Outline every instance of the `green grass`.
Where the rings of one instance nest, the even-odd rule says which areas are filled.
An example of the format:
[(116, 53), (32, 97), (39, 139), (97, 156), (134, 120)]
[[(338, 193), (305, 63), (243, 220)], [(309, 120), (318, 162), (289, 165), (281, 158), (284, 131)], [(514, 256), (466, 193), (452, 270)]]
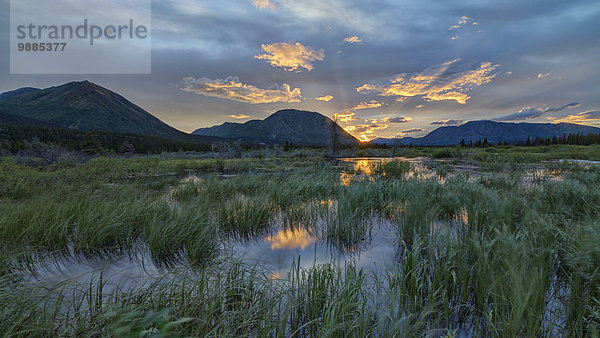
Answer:
[(381, 176), (389, 178), (402, 178), (411, 171), (411, 166), (409, 162), (397, 160), (386, 162), (376, 162), (371, 165), (371, 170), (373, 175), (377, 176)]
[[(398, 160), (374, 167), (374, 176), (341, 185), (339, 169), (320, 157), (252, 157), (231, 160), (155, 157), (130, 159), (100, 158), (80, 164), (61, 164), (36, 169), (16, 163), (15, 159), (1, 159), (0, 168), (0, 335), (9, 336), (127, 336), (153, 333), (168, 336), (448, 336), (465, 329), (475, 336), (597, 336), (600, 325), (600, 166), (541, 162), (566, 155), (595, 159), (597, 147), (555, 147), (495, 147), (484, 149), (452, 148), (452, 155), (487, 172), (471, 176), (456, 170), (450, 162), (438, 165), (431, 180), (409, 176), (410, 164)], [(281, 227), (315, 229), (334, 247), (348, 253), (368, 244), (375, 221), (384, 219), (396, 227), (397, 263), (382, 267), (382, 273), (368, 274), (351, 263), (316, 265), (305, 269), (296, 263), (284, 279), (274, 279), (270, 270), (253, 262), (239, 262), (226, 256), (223, 250), (232, 239), (252, 240)], [(124, 253), (135, 254), (143, 246), (156, 264), (167, 267), (184, 264), (187, 269), (170, 272), (133, 289), (106, 289), (111, 276), (97, 276), (86, 288), (64, 283), (51, 290), (38, 290), (22, 280), (28, 269), (49, 257), (81, 256), (98, 259)], [(560, 172), (563, 182), (542, 175), (530, 181), (526, 169), (540, 165)], [(421, 155), (437, 159), (444, 150), (421, 149)]]

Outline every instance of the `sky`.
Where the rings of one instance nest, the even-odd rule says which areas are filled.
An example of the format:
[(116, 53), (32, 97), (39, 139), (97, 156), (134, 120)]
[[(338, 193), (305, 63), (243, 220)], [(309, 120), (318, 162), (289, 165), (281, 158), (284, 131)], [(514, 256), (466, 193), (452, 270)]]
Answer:
[(354, 0), (165, 0), (152, 2), (152, 74), (145, 75), (9, 75), (9, 0), (0, 0), (0, 29), (8, 33), (0, 35), (0, 92), (27, 86), (43, 88), (77, 80), (89, 80), (119, 93), (167, 123), (185, 132), (226, 122), (246, 122), (252, 119), (263, 119), (278, 110), (289, 108), (319, 112), (337, 120), (340, 125), (361, 140), (385, 137), (422, 136), (441, 126), (458, 125), (474, 120), (557, 123), (567, 122), (600, 126), (600, 3), (596, 0), (444, 0)]

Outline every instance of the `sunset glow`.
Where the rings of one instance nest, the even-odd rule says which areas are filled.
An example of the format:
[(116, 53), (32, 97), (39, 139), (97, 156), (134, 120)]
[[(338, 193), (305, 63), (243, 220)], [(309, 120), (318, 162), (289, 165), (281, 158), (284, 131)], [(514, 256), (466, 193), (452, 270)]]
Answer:
[(299, 249), (303, 250), (317, 241), (317, 237), (313, 236), (310, 232), (304, 229), (293, 229), (281, 230), (275, 235), (266, 237), (265, 240), (271, 244), (271, 250), (295, 249)]

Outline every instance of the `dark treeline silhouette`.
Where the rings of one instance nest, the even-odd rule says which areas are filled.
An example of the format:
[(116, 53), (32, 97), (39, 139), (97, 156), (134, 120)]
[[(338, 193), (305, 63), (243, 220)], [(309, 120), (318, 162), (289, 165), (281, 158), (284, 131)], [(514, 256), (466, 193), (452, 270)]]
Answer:
[[(600, 144), (600, 134), (589, 134), (585, 135), (581, 133), (575, 134), (565, 134), (562, 136), (557, 136), (542, 138), (537, 137), (535, 138), (528, 137), (525, 142), (516, 143), (517, 146), (537, 146), (560, 145), (585, 145)], [(483, 140), (471, 141), (468, 144), (464, 139), (460, 141), (460, 146), (465, 147), (487, 147), (493, 145), (509, 145), (509, 143), (504, 142), (500, 142), (493, 144), (489, 142), (486, 137)]]
[[(507, 146), (511, 145), (520, 146), (536, 146), (559, 145), (587, 145), (600, 144), (600, 134), (589, 134), (585, 135), (581, 133), (575, 134), (565, 134), (561, 136), (557, 136), (542, 138), (537, 137), (535, 138), (528, 137), (526, 141), (516, 143), (502, 142), (504, 141), (495, 142), (491, 142), (486, 138), (475, 141), (471, 140), (467, 143), (463, 138), (459, 145), (462, 147), (488, 147), (498, 145), (503, 145)], [(440, 146), (425, 146), (412, 143), (404, 145), (400, 145), (390, 146), (385, 143), (381, 144), (370, 144), (369, 148), (380, 148), (384, 149), (390, 147), (392, 148), (397, 147), (404, 147), (408, 148), (417, 147), (434, 148)]]
[[(51, 127), (29, 126), (21, 126), (5, 124), (0, 124), (0, 149), (15, 154), (28, 148), (28, 142), (37, 141), (48, 144), (55, 144), (68, 150), (84, 152), (90, 154), (100, 153), (104, 151), (119, 153), (141, 153), (154, 154), (163, 152), (194, 151), (200, 152), (211, 151), (211, 144), (186, 142), (167, 138), (146, 135), (112, 132), (94, 132)], [(526, 141), (516, 144), (518, 146), (571, 145), (585, 145), (600, 144), (600, 134), (592, 134), (584, 135), (580, 133), (543, 138), (534, 138), (528, 137)], [(467, 142), (463, 139), (459, 145), (463, 147), (487, 147), (495, 145), (511, 145), (505, 142), (492, 143), (485, 138), (481, 140)], [(377, 145), (365, 143), (359, 148), (387, 148), (387, 144)], [(299, 148), (308, 148), (296, 146), (288, 140), (283, 149), (287, 151)], [(241, 144), (241, 148), (248, 149), (260, 148), (266, 145), (259, 145)], [(341, 148), (334, 141), (327, 148)], [(415, 143), (399, 147), (419, 147)]]
[(111, 132), (96, 132), (47, 127), (0, 124), (0, 147), (12, 153), (16, 153), (27, 148), (27, 143), (33, 141), (50, 144), (55, 144), (68, 150), (81, 151), (92, 154), (104, 151), (112, 151), (117, 153), (134, 149), (136, 153), (154, 153), (184, 151), (208, 151), (212, 148), (210, 144), (201, 144), (179, 141), (166, 138), (146, 135)]

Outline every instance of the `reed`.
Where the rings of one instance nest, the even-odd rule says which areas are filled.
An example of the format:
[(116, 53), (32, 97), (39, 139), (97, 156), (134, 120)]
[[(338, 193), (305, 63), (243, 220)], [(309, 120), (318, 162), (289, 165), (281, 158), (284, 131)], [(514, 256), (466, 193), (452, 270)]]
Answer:
[[(451, 148), (453, 158), (478, 165), (487, 172), (464, 173), (445, 164), (429, 179), (408, 175), (411, 167), (399, 162), (374, 168), (375, 174), (340, 184), (340, 167), (299, 151), (297, 156), (273, 157), (267, 155), (236, 159), (150, 157), (129, 159), (98, 158), (79, 165), (65, 164), (33, 169), (12, 159), (1, 159), (0, 173), (0, 334), (4, 336), (122, 336), (160, 334), (167, 336), (445, 336), (468, 334), (476, 336), (597, 336), (600, 329), (600, 168), (590, 165), (535, 162), (562, 156), (572, 150), (577, 157), (595, 158), (598, 148), (557, 146), (538, 151), (522, 147), (495, 147), (484, 149)], [(337, 250), (350, 254), (369, 244), (374, 224), (382, 220), (394, 224), (398, 261), (383, 268), (384, 272), (370, 275), (353, 264), (323, 264), (302, 268), (299, 262), (290, 267), (290, 275), (274, 277), (269, 267), (228, 257), (225, 248), (230, 241), (260, 239), (278, 229), (312, 229)], [(147, 249), (154, 263), (164, 268), (183, 267), (132, 288), (113, 287), (110, 276), (98, 275), (85, 287), (69, 281), (49, 289), (35, 287), (27, 277), (42, 261), (63, 257), (109, 258), (125, 254), (135, 255), (142, 248)], [(562, 180), (543, 174), (531, 179), (531, 168), (543, 165), (557, 172)], [(435, 158), (434, 149), (402, 149)]]

